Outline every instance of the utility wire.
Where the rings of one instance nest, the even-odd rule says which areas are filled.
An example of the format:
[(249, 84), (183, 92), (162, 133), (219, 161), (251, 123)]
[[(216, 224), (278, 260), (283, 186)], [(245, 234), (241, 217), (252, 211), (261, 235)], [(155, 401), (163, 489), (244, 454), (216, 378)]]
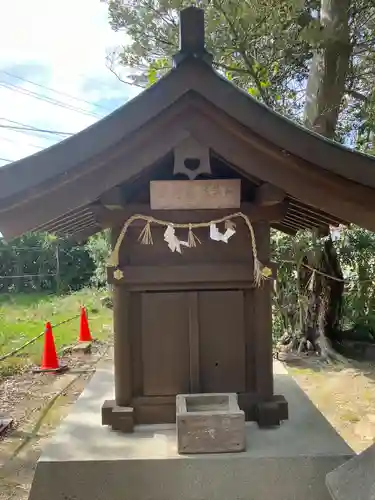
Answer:
[(88, 101), (84, 99), (78, 98), (70, 94), (60, 91), (54, 89), (45, 85), (38, 83), (32, 81), (25, 78), (3, 70), (1, 70), (1, 74), (2, 73), (13, 78), (29, 83), (38, 87), (51, 91), (55, 93), (75, 100), (81, 102), (100, 108), (107, 111), (112, 111), (112, 110), (102, 105)]
[(85, 115), (94, 117), (98, 118), (102, 118), (104, 116), (97, 113), (88, 111), (77, 107), (49, 97), (45, 96), (24, 88), (8, 83), (4, 82), (0, 82), (0, 86), (9, 90), (23, 94), (53, 105), (69, 110), (80, 113)]
[[(36, 127), (26, 125), (22, 126), (5, 125), (0, 123), (0, 129), (9, 130), (17, 133), (21, 133), (27, 136), (44, 140), (55, 141), (51, 144), (54, 144), (60, 140), (69, 136), (74, 135), (66, 132), (61, 132), (44, 129), (39, 129)], [(24, 142), (22, 139), (17, 141), (9, 137), (3, 136), (5, 135), (0, 135), (0, 144), (2, 140), (23, 146), (27, 146), (32, 147), (40, 151), (45, 148), (41, 145), (37, 145), (29, 142)], [(4, 161), (8, 163), (16, 161), (4, 158), (0, 158), (0, 161)], [(40, 133), (47, 134), (54, 134), (49, 137), (35, 135)], [(22, 123), (20, 122), (16, 122), (4, 118), (0, 118), (0, 120), (5, 120), (16, 123)]]
[(2, 128), (12, 130), (19, 130), (33, 132), (47, 133), (57, 135), (66, 136), (70, 136), (75, 135), (72, 133), (64, 132), (60, 131), (56, 131), (45, 129), (40, 129), (36, 127), (28, 126), (16, 126), (10, 125), (0, 124), (0, 128)]
[[(26, 136), (30, 136), (34, 138), (41, 139), (44, 141), (49, 141), (53, 143), (57, 142), (66, 136), (52, 133), (55, 131), (48, 132), (42, 131), (44, 132), (37, 131), (35, 126), (30, 125), (0, 117), (0, 121), (4, 120), (5, 121), (13, 124), (13, 123), (21, 125), (20, 129), (16, 128), (8, 128), (12, 132)], [(0, 123), (4, 127), (0, 127), (6, 130), (9, 125)], [(14, 124), (9, 126), (14, 127)]]
[(23, 94), (29, 96), (47, 103), (55, 105), (65, 109), (71, 110), (89, 116), (97, 117), (101, 118), (103, 116), (97, 113), (88, 111), (82, 108), (79, 108), (75, 106), (58, 100), (38, 93), (22, 87), (19, 87), (13, 84), (5, 82), (0, 82), (0, 86), (9, 90)]
[[(0, 87), (29, 96), (59, 107), (84, 114), (90, 116), (103, 117), (97, 113), (93, 113), (88, 111), (50, 97), (42, 95), (27, 89), (20, 87), (8, 82), (0, 82)], [(1, 119), (15, 125), (0, 124), (0, 128), (10, 130), (27, 135), (39, 136), (36, 134), (49, 134), (62, 137), (68, 137), (74, 135), (73, 133), (44, 129), (5, 118), (0, 118)], [(2, 70), (0, 72), (6, 75), (50, 91), (86, 104), (92, 105), (106, 110), (111, 111), (110, 109), (98, 104), (82, 99), (73, 96), (67, 93), (56, 90), (52, 88), (32, 81), (9, 72)], [(30, 146), (40, 149), (42, 148), (33, 144), (27, 144)], [(53, 140), (53, 137), (44, 137), (44, 139)], [(12, 139), (3, 138), (13, 143)], [(11, 162), (12, 160), (3, 159), (3, 161)]]
[[(16, 141), (13, 139), (3, 136), (0, 135), (0, 143), (3, 139), (3, 141), (12, 142), (10, 143), (20, 144), (20, 141)], [(25, 142), (27, 143), (22, 143), (22, 145), (32, 147), (40, 150), (44, 148), (42, 146), (31, 143)], [(1, 128), (1, 124), (0, 126)]]
[[(55, 131), (47, 129), (42, 129), (26, 124), (5, 118), (0, 118), (0, 120), (5, 120), (11, 123), (17, 123), (21, 125), (12, 125), (0, 124), (0, 129), (9, 130), (31, 136), (46, 140), (46, 139), (58, 142), (62, 139), (74, 135), (73, 133), (59, 131)], [(18, 142), (13, 139), (4, 136), (0, 136), (0, 143), (2, 139), (3, 140), (17, 144), (21, 144), (26, 146), (30, 146), (39, 150), (44, 149), (43, 146), (30, 143), (25, 143), (19, 140)], [(51, 134), (56, 137), (41, 137), (34, 134)], [(11, 160), (4, 158), (0, 158), (0, 160), (10, 163), (16, 160)]]

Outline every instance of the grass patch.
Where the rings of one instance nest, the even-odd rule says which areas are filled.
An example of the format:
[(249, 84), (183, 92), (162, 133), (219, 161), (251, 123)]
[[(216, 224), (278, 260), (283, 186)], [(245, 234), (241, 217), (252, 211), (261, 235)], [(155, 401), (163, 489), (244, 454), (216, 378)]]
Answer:
[(349, 409), (345, 409), (341, 415), (340, 416), (341, 420), (348, 422), (352, 424), (358, 423), (361, 419), (359, 415), (353, 411)]
[[(64, 296), (33, 294), (14, 294), (0, 296), (0, 356), (12, 351), (43, 331), (46, 322), (50, 321), (53, 326), (80, 313), (80, 306), (84, 305), (87, 309), (90, 328), (93, 338), (100, 340), (105, 340), (111, 332), (112, 312), (108, 309), (102, 306), (100, 299), (104, 294), (94, 289), (87, 289)], [(28, 346), (15, 356), (0, 362), (0, 377), (10, 375), (22, 370), (25, 365), (30, 363), (39, 363), (41, 358), (43, 345), (43, 336), (34, 343)], [(79, 331), (79, 317), (69, 322), (57, 327), (53, 331), (57, 350), (65, 346), (73, 343), (77, 340)]]
[(306, 367), (302, 367), (288, 366), (288, 372), (292, 374), (292, 376), (301, 377), (320, 377), (322, 372), (319, 370), (313, 370), (307, 366)]

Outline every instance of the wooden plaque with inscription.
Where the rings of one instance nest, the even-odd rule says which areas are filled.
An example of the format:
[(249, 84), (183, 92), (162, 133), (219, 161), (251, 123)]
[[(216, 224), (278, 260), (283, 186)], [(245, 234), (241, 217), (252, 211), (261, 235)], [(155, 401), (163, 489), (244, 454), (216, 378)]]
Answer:
[(183, 210), (188, 209), (192, 210), (203, 209), (223, 209), (228, 208), (239, 209), (241, 201), (241, 179), (208, 179), (206, 180), (177, 180), (155, 181), (150, 181), (150, 199), (151, 209), (156, 210)]

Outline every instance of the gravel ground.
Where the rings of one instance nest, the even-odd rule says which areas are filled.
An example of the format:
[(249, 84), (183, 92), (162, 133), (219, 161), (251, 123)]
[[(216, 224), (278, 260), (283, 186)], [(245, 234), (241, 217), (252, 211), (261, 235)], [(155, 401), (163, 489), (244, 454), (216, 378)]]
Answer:
[(368, 362), (348, 362), (344, 365), (324, 365), (308, 359), (288, 367), (289, 372), (315, 405), (354, 451), (358, 453), (370, 446), (375, 441), (375, 364)]
[[(14, 418), (14, 424), (12, 428), (0, 441), (0, 500), (27, 500), (36, 464), (45, 443), (58, 425), (62, 418), (68, 414), (69, 407), (79, 396), (92, 374), (98, 361), (104, 358), (110, 359), (112, 354), (107, 343), (93, 343), (90, 354), (76, 353), (66, 353), (61, 361), (67, 363), (70, 369), (63, 374), (33, 374), (29, 370), (20, 375), (16, 375), (5, 379), (0, 384), (0, 414)], [(46, 408), (57, 395), (58, 398), (46, 414)], [(42, 415), (44, 420), (39, 422)]]

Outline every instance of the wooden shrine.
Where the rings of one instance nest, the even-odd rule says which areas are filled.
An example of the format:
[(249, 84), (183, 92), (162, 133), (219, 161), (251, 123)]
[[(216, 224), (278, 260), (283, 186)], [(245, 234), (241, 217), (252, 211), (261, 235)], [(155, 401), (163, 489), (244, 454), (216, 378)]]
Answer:
[(292, 234), (301, 229), (313, 229), (326, 235), (330, 226), (353, 222), (371, 230), (375, 230), (375, 162), (373, 158), (354, 152), (309, 132), (270, 110), (220, 76), (212, 67), (212, 56), (205, 50), (203, 10), (190, 6), (181, 12), (180, 51), (175, 57), (173, 69), (158, 82), (109, 116), (74, 136), (44, 151), (0, 169), (0, 230), (7, 240), (31, 230), (41, 230), (82, 240), (106, 227), (111, 229), (113, 248), (108, 274), (114, 297), (114, 352), (115, 400), (103, 402), (102, 414), (103, 424), (130, 433), (135, 424), (174, 423), (176, 416), (176, 396), (182, 394), (235, 393), (247, 419), (256, 421), (262, 426), (275, 426), (288, 417), (287, 403), (283, 396), (273, 394), (271, 289), (278, 273), (270, 254), (270, 229), (274, 228)]
[[(144, 424), (174, 422), (176, 415), (175, 401), (178, 394), (191, 393), (233, 392), (238, 394), (240, 407), (246, 412), (247, 418), (274, 425), (287, 416), (285, 399), (273, 395), (272, 361), (271, 301), (272, 280), (266, 278), (257, 285), (254, 281), (254, 258), (249, 230), (243, 219), (234, 218), (236, 232), (227, 243), (210, 239), (210, 227), (193, 229), (197, 242), (194, 248), (181, 247), (181, 253), (171, 251), (164, 239), (165, 227), (151, 223), (152, 245), (139, 244), (139, 236), (146, 222), (138, 219), (130, 226), (120, 247), (118, 265), (108, 269), (108, 281), (114, 286), (115, 357), (120, 370), (116, 370), (116, 402), (107, 402), (103, 411), (103, 421), (120, 429), (132, 429), (133, 422)], [(195, 210), (151, 210), (146, 204), (141, 207), (130, 206), (130, 214), (123, 210), (121, 219), (125, 220), (136, 211), (156, 218), (184, 224), (208, 222), (239, 211), (249, 218), (254, 229), (258, 257), (263, 266), (271, 266), (269, 248), (271, 222), (282, 218), (285, 208), (281, 201), (267, 206), (244, 201), (239, 207)], [(178, 230), (181, 239), (188, 240), (188, 227)], [(119, 214), (108, 212), (109, 224), (114, 224)], [(147, 195), (148, 183), (146, 178), (143, 192)], [(130, 408), (125, 418), (123, 407)], [(210, 180), (205, 180), (208, 187), (213, 184)], [(115, 242), (119, 232), (114, 232)], [(184, 181), (172, 180), (177, 184)]]

